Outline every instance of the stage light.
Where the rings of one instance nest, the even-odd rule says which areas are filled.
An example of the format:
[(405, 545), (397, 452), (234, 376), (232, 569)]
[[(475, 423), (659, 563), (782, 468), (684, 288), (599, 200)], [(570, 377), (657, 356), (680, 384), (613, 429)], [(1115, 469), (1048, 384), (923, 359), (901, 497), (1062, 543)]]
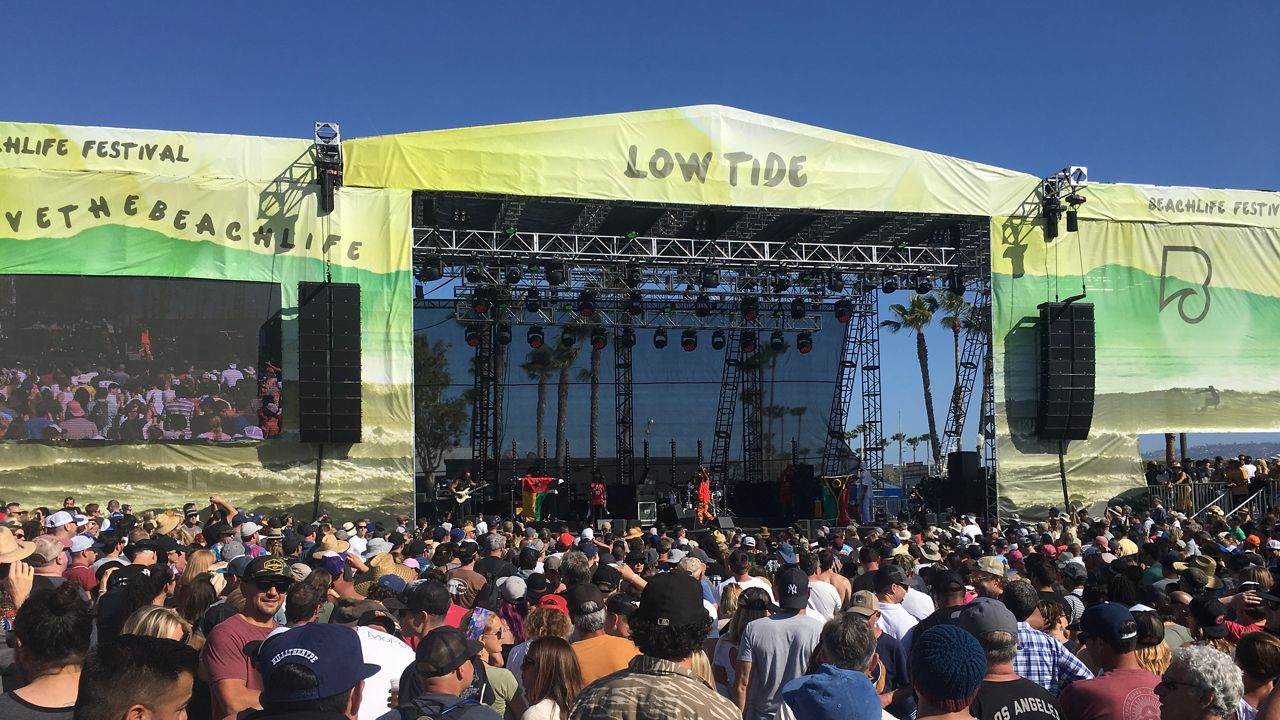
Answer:
[(635, 231), (630, 231), (624, 236), (628, 240), (635, 240), (639, 237), (639, 233)]
[(784, 292), (791, 287), (790, 277), (785, 274), (779, 274), (775, 276), (773, 287), (774, 291), (778, 293)]
[(834, 293), (840, 293), (844, 291), (845, 287), (845, 283), (842, 275), (837, 272), (833, 272), (828, 276), (827, 289)]
[(804, 354), (811, 352), (813, 345), (812, 336), (810, 332), (801, 332), (797, 334), (796, 341), (796, 346), (799, 353)]
[(576, 338), (570, 328), (563, 328), (560, 340), (560, 344), (565, 347), (570, 347), (574, 345), (576, 341)]
[(484, 270), (482, 267), (474, 266), (468, 266), (464, 272), (464, 278), (469, 283), (476, 283), (481, 282), (484, 278)]
[(628, 287), (635, 288), (643, 284), (643, 274), (642, 270), (639, 266), (628, 264), (624, 271), (624, 282)]
[(751, 354), (755, 353), (758, 348), (758, 334), (754, 331), (743, 331), (741, 338), (741, 348), (744, 353)]
[(723, 350), (726, 345), (726, 338), (723, 330), (718, 329), (713, 332), (711, 338), (711, 345), (713, 350)]
[(545, 340), (544, 328), (540, 325), (532, 325), (527, 332), (527, 340), (528, 344), (531, 348), (536, 349), (543, 347)]
[(1045, 219), (1045, 237), (1046, 241), (1054, 240), (1058, 237), (1059, 231), (1059, 211), (1046, 209), (1044, 213)]
[(700, 283), (702, 287), (710, 289), (718, 287), (720, 283), (720, 273), (716, 268), (710, 267), (703, 267), (700, 273)]
[(852, 302), (848, 297), (843, 297), (835, 302), (834, 313), (837, 321), (843, 324), (850, 322), (852, 315)]
[(771, 334), (770, 341), (770, 349), (776, 352), (781, 352), (785, 350), (786, 346), (785, 336), (783, 334), (780, 330), (776, 330)]
[(659, 312), (664, 315), (671, 315), (674, 311), (674, 307), (670, 300), (663, 300), (659, 308)]
[(594, 350), (601, 350), (605, 348), (607, 344), (607, 332), (602, 328), (596, 328), (592, 330), (591, 337), (591, 345)]
[(687, 329), (682, 332), (681, 339), (681, 347), (686, 352), (693, 352), (697, 347), (697, 335), (695, 330)]
[(468, 211), (464, 208), (455, 208), (452, 212), (452, 221), (455, 226), (460, 226), (465, 224), (468, 222), (469, 216)]
[(1074, 187), (1084, 187), (1088, 185), (1088, 168), (1085, 166), (1069, 166), (1063, 170), (1070, 185)]
[(667, 334), (666, 330), (662, 328), (658, 328), (654, 333), (653, 338), (653, 346), (657, 349), (662, 349), (666, 347), (668, 342)]
[(755, 297), (744, 297), (741, 302), (740, 310), (743, 320), (750, 322), (757, 320), (759, 316), (759, 300)]
[(488, 314), (493, 304), (493, 291), (486, 288), (476, 290), (472, 299), (472, 311), (479, 315), (484, 315)]
[(915, 276), (914, 281), (914, 289), (916, 293), (922, 295), (927, 294), (932, 291), (933, 287), (932, 282), (932, 278), (926, 274), (920, 273)]
[(636, 343), (636, 335), (634, 330), (630, 328), (623, 328), (619, 334), (617, 341), (621, 347), (628, 348), (632, 348)]
[(797, 297), (792, 299), (790, 305), (790, 314), (793, 319), (805, 319), (807, 312), (807, 308), (805, 300), (802, 298)]
[(708, 239), (714, 236), (714, 220), (712, 215), (708, 212), (703, 212), (696, 217), (693, 224), (693, 232), (695, 237), (701, 239)]
[(629, 295), (627, 303), (627, 314), (631, 316), (639, 316), (643, 314), (644, 310), (644, 302), (643, 297), (639, 292), (634, 292)]
[(1066, 228), (1067, 232), (1078, 232), (1078, 214), (1076, 210), (1072, 209), (1066, 211)]
[(548, 265), (545, 272), (545, 276), (549, 284), (555, 286), (562, 285), (565, 281), (567, 276), (566, 271), (563, 265), (557, 263)]
[(893, 274), (886, 274), (882, 280), (882, 288), (884, 292), (889, 294), (893, 293), (898, 289), (899, 285), (898, 277)]
[(585, 290), (579, 293), (577, 304), (577, 311), (580, 316), (585, 317), (590, 317), (594, 315), (595, 311), (595, 293), (589, 290)]
[(496, 340), (497, 344), (505, 346), (510, 344), (512, 340), (512, 331), (510, 326), (505, 324), (501, 324), (497, 326), (496, 333)]
[(536, 288), (530, 288), (527, 294), (527, 297), (525, 305), (527, 311), (536, 313), (540, 311), (542, 306), (540, 291)]
[(479, 324), (471, 324), (465, 327), (464, 339), (467, 345), (474, 348), (479, 346), (482, 341), (481, 335), (482, 329)]
[(523, 269), (518, 265), (510, 265), (505, 270), (504, 276), (505, 282), (509, 285), (516, 285), (523, 279)]
[(694, 312), (697, 317), (704, 318), (710, 315), (711, 311), (711, 302), (708, 294), (702, 293), (697, 296), (694, 305)]
[(948, 292), (954, 295), (963, 295), (965, 288), (964, 276), (962, 272), (958, 270), (953, 270), (947, 275), (946, 282)]
[(417, 279), (422, 282), (431, 282), (440, 280), (443, 276), (443, 265), (440, 257), (429, 257), (424, 259), (418, 268)]
[(510, 238), (514, 237), (518, 232), (517, 228), (514, 226), (506, 226), (502, 228), (502, 232), (505, 237)]

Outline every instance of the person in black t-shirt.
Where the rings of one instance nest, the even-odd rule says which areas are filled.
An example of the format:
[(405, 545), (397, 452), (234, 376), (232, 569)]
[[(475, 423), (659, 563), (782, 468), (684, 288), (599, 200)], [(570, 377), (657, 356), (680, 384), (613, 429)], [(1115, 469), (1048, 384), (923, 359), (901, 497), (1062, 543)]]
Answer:
[(1038, 684), (1017, 675), (1013, 668), (1013, 661), (1018, 645), (1018, 624), (1012, 612), (999, 601), (987, 598), (977, 598), (960, 611), (957, 621), (958, 626), (977, 638), (984, 651), (987, 663), (987, 673), (969, 710), (977, 720), (1061, 720), (1063, 714), (1054, 696)]

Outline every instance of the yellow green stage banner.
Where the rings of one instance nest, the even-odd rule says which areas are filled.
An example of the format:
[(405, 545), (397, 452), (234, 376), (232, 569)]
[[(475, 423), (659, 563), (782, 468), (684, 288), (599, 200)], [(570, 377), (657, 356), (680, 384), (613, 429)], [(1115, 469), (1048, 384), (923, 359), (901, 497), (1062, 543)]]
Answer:
[(1280, 291), (1274, 272), (1280, 265), (1280, 193), (1109, 185), (1090, 186), (1078, 233), (1064, 233), (1046, 243), (1043, 222), (1030, 214), (992, 218), (993, 310), (1000, 493), (1006, 507), (1022, 509), (1062, 504), (1056, 442), (1039, 442), (1035, 436), (1037, 368), (1037, 305), (1077, 294), (1083, 283), (1095, 308), (1097, 386), (1090, 439), (1070, 443), (1066, 458), (1070, 498), (1090, 504), (1115, 497), (1144, 484), (1137, 444), (1140, 433), (1276, 431), (1280, 396), (1280, 369), (1273, 360), (1280, 352)]
[[(41, 393), (57, 402), (63, 426), (79, 412), (112, 422), (93, 439), (76, 442), (0, 439), (0, 497), (53, 506), (70, 494), (83, 503), (118, 498), (139, 508), (176, 506), (217, 493), (238, 504), (277, 508), (311, 501), (316, 473), (316, 446), (298, 442), (297, 350), (298, 282), (325, 280), (327, 267), (335, 282), (359, 283), (362, 293), (363, 443), (327, 449), (322, 484), (324, 504), (345, 507), (406, 506), (412, 498), (412, 342), (409, 192), (402, 190), (346, 187), (338, 192), (335, 212), (318, 217), (310, 141), (0, 122), (0, 344), (0, 391), (9, 400)], [(260, 348), (279, 343), (278, 419), (268, 418), (263, 397), (246, 396), (248, 422), (260, 424), (268, 439), (256, 440), (259, 431), (204, 442), (170, 426), (167, 402), (178, 399), (186, 371), (161, 358), (172, 334), (181, 335), (184, 321), (190, 329)], [(120, 302), (121, 322), (105, 312), (67, 321), (67, 312), (87, 312), (71, 298), (40, 297), (40, 276), (86, 276), (86, 287), (119, 278), (115, 292), (124, 297), (155, 278), (224, 281), (227, 289), (264, 288), (279, 314), (262, 320), (279, 331), (256, 338), (217, 327), (229, 307), (254, 308), (243, 296), (217, 300), (220, 284), (201, 285), (201, 293), (159, 303), (144, 287), (137, 303)], [(149, 418), (153, 400), (158, 418), (139, 431), (179, 442), (117, 442), (101, 437), (127, 436), (124, 419), (135, 389)], [(227, 373), (227, 363), (207, 337), (186, 338), (190, 347), (214, 347), (209, 357), (191, 357), (196, 383), (207, 380), (206, 372)], [(169, 391), (167, 398), (127, 380), (110, 387), (116, 357), (126, 364), (125, 375), (158, 377)], [(252, 375), (252, 356), (223, 377), (223, 391), (234, 374)], [(0, 403), (0, 425), (12, 424), (13, 403)], [(70, 340), (88, 338), (80, 359)], [(258, 381), (274, 370), (256, 368)], [(34, 376), (20, 368), (43, 366)]]

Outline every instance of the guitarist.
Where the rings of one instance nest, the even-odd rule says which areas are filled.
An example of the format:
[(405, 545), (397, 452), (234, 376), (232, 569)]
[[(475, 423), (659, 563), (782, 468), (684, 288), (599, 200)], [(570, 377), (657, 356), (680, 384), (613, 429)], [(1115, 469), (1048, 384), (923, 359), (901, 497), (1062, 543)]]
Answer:
[(465, 471), (461, 479), (456, 479), (450, 483), (449, 488), (453, 495), (457, 504), (457, 518), (459, 521), (470, 515), (470, 492), (476, 488), (476, 484), (473, 480), (470, 471)]
[(587, 522), (593, 527), (595, 523), (606, 515), (607, 491), (601, 471), (597, 468), (593, 472), (589, 487), (588, 496)]

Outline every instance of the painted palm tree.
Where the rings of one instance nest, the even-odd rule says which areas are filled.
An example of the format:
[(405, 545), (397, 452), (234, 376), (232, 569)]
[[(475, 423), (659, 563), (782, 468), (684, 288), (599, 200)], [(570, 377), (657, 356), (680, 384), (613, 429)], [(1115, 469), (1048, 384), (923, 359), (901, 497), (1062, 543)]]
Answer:
[(915, 332), (917, 352), (921, 375), (923, 393), (930, 438), (930, 445), (934, 458), (940, 457), (941, 451), (937, 438), (936, 421), (928, 363), (928, 351), (924, 330), (931, 325), (938, 308), (938, 299), (931, 295), (912, 295), (909, 305), (896, 304), (890, 305), (890, 311), (898, 318), (880, 322), (882, 327), (894, 333), (905, 331)]
[(530, 350), (525, 361), (521, 366), (521, 370), (531, 379), (537, 381), (536, 433), (537, 439), (534, 453), (540, 453), (546, 437), (545, 430), (545, 418), (547, 403), (547, 386), (550, 379), (556, 371), (553, 347), (545, 346)]
[(951, 399), (951, 412), (959, 419), (961, 411), (960, 404), (961, 398), (960, 375), (961, 351), (961, 332), (965, 329), (969, 314), (972, 312), (972, 305), (961, 295), (945, 292), (937, 293), (940, 310), (945, 313), (939, 321), (942, 326), (952, 331), (953, 339), (953, 348), (955, 377)]

